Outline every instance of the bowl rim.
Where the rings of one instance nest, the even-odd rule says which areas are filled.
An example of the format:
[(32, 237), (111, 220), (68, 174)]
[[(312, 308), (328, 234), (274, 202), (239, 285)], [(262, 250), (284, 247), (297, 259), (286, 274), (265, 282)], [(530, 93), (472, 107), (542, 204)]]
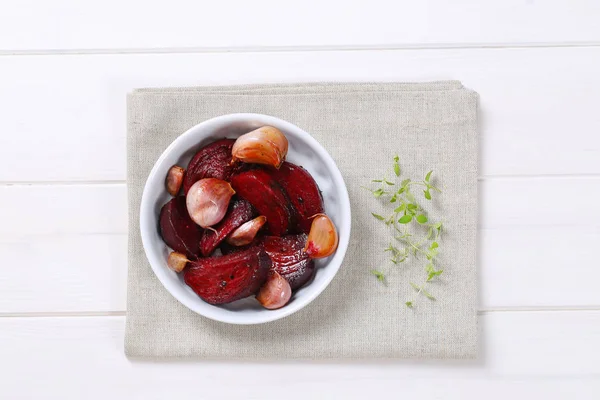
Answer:
[[(141, 237), (145, 255), (152, 269), (164, 288), (182, 304), (199, 315), (214, 320), (231, 324), (242, 325), (251, 325), (271, 322), (288, 316), (298, 311), (308, 305), (323, 292), (336, 275), (343, 262), (349, 243), (352, 217), (348, 191), (342, 175), (334, 160), (316, 139), (299, 127), (289, 122), (273, 116), (255, 113), (232, 113), (211, 118), (191, 127), (172, 141), (156, 160), (146, 180), (141, 198), (139, 216)], [(339, 236), (338, 248), (332, 257), (327, 260), (327, 265), (321, 268), (331, 268), (335, 269), (326, 278), (318, 282), (314, 281), (310, 284), (312, 290), (304, 295), (299, 301), (293, 302), (277, 310), (265, 310), (242, 320), (228, 313), (222, 314), (209, 308), (199, 310), (194, 301), (169, 288), (166, 275), (168, 273), (165, 260), (160, 260), (150, 249), (152, 245), (150, 234), (151, 230), (157, 228), (149, 225), (151, 218), (144, 217), (153, 211), (153, 201), (148, 193), (150, 185), (156, 180), (157, 171), (174, 149), (189, 136), (193, 136), (196, 131), (211, 125), (220, 126), (230, 123), (249, 120), (258, 120), (265, 125), (272, 125), (284, 131), (293, 131), (300, 136), (326, 165), (334, 185), (340, 188), (340, 198), (337, 206), (341, 208), (342, 215), (347, 214), (347, 218), (342, 219), (342, 226), (337, 227)], [(198, 301), (208, 304), (198, 296)]]

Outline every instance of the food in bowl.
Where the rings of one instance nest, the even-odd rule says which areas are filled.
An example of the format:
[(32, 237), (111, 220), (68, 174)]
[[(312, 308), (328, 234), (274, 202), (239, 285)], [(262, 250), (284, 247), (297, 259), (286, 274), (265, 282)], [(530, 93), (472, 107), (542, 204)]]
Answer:
[(319, 187), (309, 172), (300, 166), (285, 161), (288, 149), (287, 137), (278, 129), (270, 126), (264, 126), (242, 135), (236, 139), (222, 139), (214, 141), (198, 150), (185, 169), (177, 165), (171, 166), (165, 179), (166, 190), (174, 197), (161, 207), (159, 225), (162, 240), (174, 251), (168, 256), (167, 264), (173, 271), (183, 274), (183, 281), (205, 302), (215, 305), (227, 304), (253, 295), (265, 309), (277, 309), (286, 305), (295, 291), (309, 283), (315, 271), (314, 259), (328, 257), (335, 253), (338, 243), (337, 228), (324, 212), (323, 201)]

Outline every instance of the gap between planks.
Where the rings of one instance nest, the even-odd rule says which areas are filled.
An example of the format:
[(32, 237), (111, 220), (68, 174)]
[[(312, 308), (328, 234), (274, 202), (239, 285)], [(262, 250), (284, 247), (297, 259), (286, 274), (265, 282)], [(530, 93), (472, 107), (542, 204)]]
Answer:
[(41, 49), (19, 50), (0, 50), (0, 56), (34, 56), (75, 55), (110, 55), (153, 54), (220, 53), (271, 53), (294, 52), (346, 52), (379, 50), (384, 51), (407, 50), (432, 50), (455, 49), (501, 49), (524, 48), (554, 48), (575, 47), (579, 48), (600, 47), (600, 42), (594, 41), (584, 42), (542, 42), (520, 43), (442, 43), (420, 44), (374, 45), (355, 46), (349, 45), (296, 46), (273, 46), (223, 47), (181, 47), (135, 48), (113, 49), (108, 48), (74, 49), (53, 49), (45, 50)]
[[(0, 186), (66, 186), (89, 185), (122, 185), (128, 182), (125, 180), (76, 180), (70, 181), (51, 180), (47, 181), (0, 181)], [(530, 175), (526, 174), (522, 175), (518, 175), (514, 174), (481, 176), (476, 179), (479, 181), (506, 180), (548, 179), (600, 179), (600, 174), (596, 173), (591, 173), (587, 174), (583, 173), (578, 173), (576, 174), (534, 174)]]
[[(47, 318), (92, 317), (121, 317), (126, 316), (126, 311), (75, 311), (71, 312), (34, 312), (12, 313), (0, 313), (0, 318)], [(514, 307), (496, 307), (479, 310), (477, 312), (478, 315), (484, 315), (496, 313), (503, 313), (514, 312), (518, 313), (525, 312), (573, 312), (600, 311), (600, 305), (595, 305), (591, 306), (547, 306), (525, 307), (516, 306)]]

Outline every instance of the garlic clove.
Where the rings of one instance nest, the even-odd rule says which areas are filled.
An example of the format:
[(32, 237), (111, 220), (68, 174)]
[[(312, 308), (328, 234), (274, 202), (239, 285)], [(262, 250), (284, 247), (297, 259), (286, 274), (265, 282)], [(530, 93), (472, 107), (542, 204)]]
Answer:
[(179, 192), (182, 185), (183, 180), (185, 171), (181, 166), (173, 165), (169, 170), (166, 178), (165, 183), (168, 193), (172, 195), (172, 196), (176, 196)]
[(200, 180), (192, 185), (186, 196), (186, 206), (191, 219), (197, 224), (204, 228), (208, 228), (222, 220), (226, 213), (231, 199), (235, 192), (228, 182), (214, 178), (206, 178)]
[(189, 261), (184, 254), (177, 252), (171, 252), (168, 257), (167, 262), (168, 267), (172, 270), (179, 273), (183, 270)]
[(310, 258), (322, 258), (327, 257), (333, 254), (337, 248), (338, 244), (338, 234), (335, 226), (329, 217), (324, 214), (317, 214), (313, 219), (307, 241), (304, 251), (308, 254)]
[(234, 246), (242, 246), (250, 244), (254, 239), (259, 231), (266, 222), (267, 220), (266, 216), (259, 216), (243, 224), (234, 231), (227, 237), (226, 242)]
[(240, 161), (247, 163), (265, 164), (279, 168), (285, 159), (288, 151), (288, 142), (286, 137), (279, 129), (269, 126), (264, 126), (238, 137), (232, 148), (233, 162)]
[(290, 286), (286, 279), (284, 279), (278, 272), (271, 271), (266, 281), (260, 289), (256, 297), (256, 298), (262, 306), (268, 309), (277, 309), (286, 305), (289, 301), (292, 295), (292, 291)]

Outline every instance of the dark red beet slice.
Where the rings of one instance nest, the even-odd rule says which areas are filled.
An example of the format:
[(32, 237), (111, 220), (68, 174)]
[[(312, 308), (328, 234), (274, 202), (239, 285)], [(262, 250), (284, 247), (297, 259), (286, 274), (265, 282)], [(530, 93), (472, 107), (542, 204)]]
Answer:
[(284, 162), (279, 170), (274, 170), (271, 172), (276, 180), (286, 192), (295, 212), (297, 230), (304, 233), (309, 233), (312, 221), (310, 218), (319, 213), (323, 213), (323, 200), (318, 186), (312, 177), (304, 168), (288, 162)]
[(180, 196), (172, 199), (162, 207), (159, 218), (160, 232), (162, 237), (166, 244), (174, 250), (185, 254), (189, 257), (195, 259), (200, 253), (199, 243), (202, 233), (202, 229), (192, 221), (188, 213), (184, 196)]
[(197, 295), (209, 304), (226, 304), (247, 297), (257, 292), (262, 284), (266, 281), (267, 275), (271, 265), (271, 261), (269, 257), (261, 246), (254, 246), (243, 251), (219, 257), (205, 258), (189, 263), (184, 273), (184, 282), (191, 287)]
[(235, 139), (220, 139), (200, 149), (194, 156), (188, 165), (184, 178), (183, 185), (185, 195), (191, 186), (200, 179), (209, 178), (215, 178), (228, 181), (235, 172), (240, 171), (244, 168), (243, 164), (239, 163), (232, 165), (232, 154), (231, 152)]
[(293, 290), (300, 288), (310, 280), (315, 270), (315, 265), (313, 260), (309, 259), (308, 255), (303, 251), (307, 238), (304, 233), (299, 235), (290, 235), (281, 237), (269, 236), (265, 237), (263, 241), (265, 250), (272, 261), (272, 270), (276, 271), (287, 280)]
[(251, 203), (259, 214), (267, 217), (267, 225), (271, 234), (276, 236), (280, 236), (286, 233), (290, 224), (291, 213), (288, 199), (272, 175), (264, 170), (256, 170), (246, 171), (232, 177), (231, 181), (231, 185), (238, 195)]
[(209, 256), (227, 236), (240, 226), (251, 219), (255, 216), (255, 212), (251, 204), (244, 199), (236, 198), (232, 202), (226, 215), (223, 220), (213, 227), (215, 231), (207, 229), (203, 232), (200, 242), (200, 247), (201, 253), (205, 256)]
[(231, 245), (226, 242), (222, 242), (219, 247), (223, 255), (226, 255), (234, 253), (245, 250), (247, 248), (252, 246), (252, 244), (247, 246), (239, 246), (241, 247)]
[(263, 237), (258, 235), (253, 242), (247, 245), (243, 246), (234, 246), (230, 244), (225, 241), (221, 242), (219, 248), (222, 254), (226, 255), (246, 250), (247, 249), (258, 245), (263, 246)]

